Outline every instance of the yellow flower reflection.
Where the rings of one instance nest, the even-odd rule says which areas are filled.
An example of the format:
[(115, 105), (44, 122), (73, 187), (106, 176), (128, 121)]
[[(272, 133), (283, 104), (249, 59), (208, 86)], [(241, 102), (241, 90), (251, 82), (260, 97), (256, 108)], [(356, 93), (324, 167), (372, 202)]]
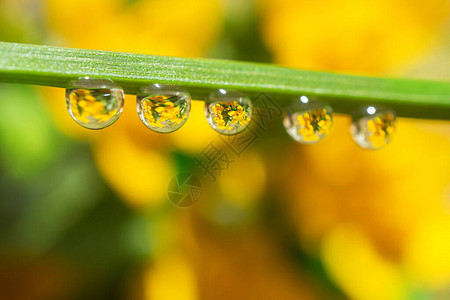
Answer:
[(248, 109), (244, 109), (243, 105), (235, 101), (232, 102), (218, 102), (211, 105), (210, 108), (212, 115), (213, 121), (219, 129), (224, 130), (234, 130), (236, 125), (241, 126), (246, 126), (250, 120)]
[(172, 126), (179, 124), (187, 118), (188, 114), (185, 113), (186, 107), (186, 103), (184, 102), (176, 105), (175, 102), (180, 99), (175, 96), (156, 95), (158, 96), (153, 96), (144, 98), (141, 103), (141, 106), (144, 112), (144, 116), (150, 125), (161, 128), (163, 128), (165, 122), (170, 122)]
[(396, 130), (397, 124), (395, 116), (391, 113), (387, 113), (385, 114), (379, 114), (374, 118), (367, 120), (367, 127), (370, 133), (369, 140), (374, 148), (381, 148), (385, 146), (389, 142)]
[[(80, 121), (87, 123), (94, 121), (97, 122), (105, 122), (109, 120), (117, 114), (117, 109), (109, 110), (107, 106), (112, 105), (100, 99), (105, 94), (110, 94), (110, 90), (97, 90), (93, 91), (85, 89), (74, 89), (70, 94), (70, 107), (74, 117)], [(115, 100), (111, 99), (113, 101)]]
[(320, 136), (327, 135), (331, 130), (332, 124), (331, 116), (326, 109), (315, 109), (317, 110), (309, 111), (305, 112), (298, 115), (297, 119), (299, 127), (298, 134), (302, 136), (304, 141), (315, 141), (319, 140)]

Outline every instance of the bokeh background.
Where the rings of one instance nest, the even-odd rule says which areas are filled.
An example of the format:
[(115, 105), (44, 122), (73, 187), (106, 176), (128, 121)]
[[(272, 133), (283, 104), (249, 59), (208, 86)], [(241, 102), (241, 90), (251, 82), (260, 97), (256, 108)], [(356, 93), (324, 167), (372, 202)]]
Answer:
[[(400, 119), (398, 133), (392, 144), (379, 151), (369, 151), (358, 148), (349, 135), (350, 117), (337, 115), (333, 134), (318, 145), (302, 146), (289, 139), (278, 119), (268, 123), (265, 132), (213, 182), (202, 178), (203, 193), (199, 203), (189, 208), (179, 209), (167, 201), (168, 182), (211, 142), (220, 140), (204, 119), (202, 102), (194, 101), (190, 119), (181, 130), (168, 135), (153, 133), (142, 125), (135, 111), (135, 98), (127, 95), (124, 113), (114, 125), (101, 131), (89, 131), (78, 126), (67, 113), (63, 89), (0, 84), (0, 299), (133, 299), (182, 300), (211, 299), (322, 299), (391, 300), (450, 299), (450, 123), (427, 120)], [(379, 76), (394, 76), (450, 80), (449, 2), (445, 0), (253, 0), (0, 0), (0, 40), (5, 41), (184, 57), (209, 57), (274, 63), (297, 68)]]

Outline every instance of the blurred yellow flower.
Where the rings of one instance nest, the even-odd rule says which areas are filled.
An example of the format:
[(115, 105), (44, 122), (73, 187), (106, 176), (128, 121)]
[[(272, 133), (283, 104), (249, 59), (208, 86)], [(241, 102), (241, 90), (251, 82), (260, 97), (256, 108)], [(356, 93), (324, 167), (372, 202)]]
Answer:
[(181, 299), (186, 300), (194, 300), (199, 299), (197, 289), (196, 277), (193, 267), (188, 258), (179, 253), (174, 253), (170, 252), (157, 259), (155, 263), (144, 273), (144, 299), (167, 300), (177, 300)]
[(93, 153), (99, 169), (101, 173), (104, 177), (130, 205), (141, 207), (151, 204), (155, 205), (166, 201), (167, 185), (175, 172), (171, 160), (166, 156), (160, 152), (136, 141), (123, 130), (116, 128), (115, 130), (106, 132), (100, 137), (94, 140), (92, 144)]
[[(257, 201), (260, 200), (266, 190), (266, 168), (263, 160), (256, 152), (248, 151), (243, 154), (235, 163), (231, 164), (229, 168), (218, 178), (221, 196), (226, 201), (233, 204), (236, 207), (243, 210), (248, 210), (252, 209)], [(252, 175), (248, 177), (248, 170), (252, 170)]]
[(274, 54), (277, 62), (289, 66), (301, 68), (377, 74), (378, 73), (397, 73), (406, 67), (435, 45), (440, 32), (444, 30), (443, 25), (449, 13), (449, 2), (445, 0), (422, 0), (413, 2), (406, 0), (327, 0), (319, 1), (297, 0), (261, 0), (262, 21), (262, 29), (266, 42)]
[(370, 241), (362, 232), (355, 227), (348, 225), (341, 225), (333, 229), (324, 239), (322, 251), (322, 258), (329, 273), (350, 298), (356, 300), (404, 300), (409, 299), (407, 281), (393, 263), (390, 262), (377, 253)]
[[(384, 149), (373, 152), (361, 150), (351, 141), (348, 130), (351, 119), (337, 116), (335, 120), (335, 131), (329, 138), (316, 145), (308, 147), (298, 146), (279, 169), (288, 172), (290, 192), (286, 192), (293, 220), (297, 223), (302, 246), (313, 253), (320, 249), (329, 273), (346, 294), (353, 299), (403, 299), (410, 296), (410, 285), (438, 288), (450, 284), (448, 262), (450, 258), (442, 214), (446, 211), (444, 191), (450, 188), (450, 130), (445, 124), (401, 119), (400, 134)], [(293, 67), (370, 74), (389, 74), (402, 72), (437, 45), (449, 15), (449, 2), (442, 0), (419, 1), (393, 0), (371, 0), (367, 1), (345, 0), (306, 1), (284, 0), (276, 1), (260, 0), (263, 38), (274, 54), (276, 62)], [(385, 143), (383, 134), (391, 133), (394, 127), (384, 128), (381, 120), (376, 119), (367, 126), (375, 133), (371, 141), (377, 144)], [(350, 222), (352, 226), (341, 226), (342, 222)], [(439, 223), (442, 229), (436, 230)]]
[(450, 212), (437, 215), (430, 216), (422, 221), (418, 222), (409, 235), (405, 244), (404, 259), (406, 270), (410, 272), (411, 276), (419, 281), (426, 287), (434, 289), (445, 288), (449, 285), (450, 281)]
[[(222, 20), (221, 4), (216, 0), (192, 0), (188, 2), (179, 0), (169, 0), (161, 1), (153, 0), (137, 1), (133, 2), (121, 0), (68, 0), (64, 1), (54, 0), (45, 0), (48, 16), (47, 21), (52, 30), (59, 34), (56, 38), (62, 45), (83, 48), (162, 55), (177, 56), (201, 56), (214, 40), (219, 31)], [(161, 16), (168, 16), (162, 19)]]
[[(424, 130), (417, 126), (431, 121), (412, 121), (405, 119), (400, 119), (402, 131), (390, 145), (384, 149), (374, 152), (360, 150), (351, 140), (348, 131), (349, 118), (336, 117), (334, 134), (319, 144), (295, 152), (297, 157), (302, 155), (307, 163), (299, 161), (292, 166), (290, 203), (292, 216), (297, 224), (302, 244), (314, 253), (333, 228), (342, 222), (350, 222), (362, 232), (384, 258), (386, 262), (397, 268), (399, 273), (409, 270), (411, 283), (433, 287), (440, 287), (450, 284), (447, 265), (450, 258), (446, 236), (447, 222), (443, 222), (442, 215), (448, 216), (448, 196), (443, 192), (450, 187), (450, 130), (437, 131), (439, 124), (432, 126), (433, 133)], [(364, 280), (371, 280), (372, 273), (368, 271)], [(403, 256), (407, 260), (405, 265), (399, 264)]]

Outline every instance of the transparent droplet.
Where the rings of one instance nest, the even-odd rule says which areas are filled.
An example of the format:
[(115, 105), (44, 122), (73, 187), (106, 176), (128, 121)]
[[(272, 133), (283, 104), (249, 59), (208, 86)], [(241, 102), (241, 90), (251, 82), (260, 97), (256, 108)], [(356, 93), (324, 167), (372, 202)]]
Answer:
[(396, 131), (397, 125), (396, 113), (392, 110), (384, 108), (371, 106), (367, 106), (354, 113), (351, 127), (349, 128), (354, 141), (363, 148), (368, 149), (380, 149), (387, 145), (391, 140)]
[(161, 133), (168, 133), (176, 131), (183, 126), (189, 117), (191, 106), (191, 96), (187, 91), (175, 86), (166, 86), (158, 84), (155, 84), (141, 90), (137, 97), (137, 111), (140, 118), (145, 125), (152, 130)]
[(210, 126), (219, 133), (227, 135), (233, 135), (242, 132), (250, 123), (252, 116), (252, 105), (249, 98), (238, 92), (221, 89), (213, 92), (207, 98), (205, 106), (205, 115)]
[(71, 117), (80, 125), (89, 129), (102, 129), (114, 123), (120, 116), (123, 110), (124, 98), (124, 91), (110, 80), (106, 79), (90, 79), (86, 77), (81, 79), (70, 81), (69, 86), (66, 90), (66, 104)]
[(296, 141), (303, 144), (312, 144), (318, 142), (327, 136), (331, 131), (333, 124), (333, 110), (330, 106), (318, 101), (311, 100), (306, 96), (301, 96), (297, 101), (287, 108), (283, 124), (288, 134)]

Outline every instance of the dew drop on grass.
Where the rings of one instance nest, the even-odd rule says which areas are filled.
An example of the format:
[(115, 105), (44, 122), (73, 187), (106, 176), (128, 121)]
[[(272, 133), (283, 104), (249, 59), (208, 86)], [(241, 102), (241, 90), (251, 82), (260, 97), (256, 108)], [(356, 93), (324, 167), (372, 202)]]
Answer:
[(120, 116), (123, 110), (124, 98), (124, 93), (122, 89), (110, 80), (106, 79), (91, 79), (85, 76), (85, 78), (74, 80), (69, 83), (69, 87), (66, 90), (66, 103), (70, 116), (80, 125), (89, 129), (102, 129), (114, 123)]
[(141, 89), (141, 90), (137, 97), (137, 112), (142, 122), (150, 129), (156, 132), (163, 133), (170, 133), (175, 131), (182, 127), (189, 117), (191, 106), (191, 96), (187, 91), (175, 86), (168, 86), (157, 84)]
[(350, 132), (354, 141), (360, 146), (365, 149), (380, 149), (386, 146), (392, 139), (396, 132), (397, 124), (396, 113), (392, 110), (380, 107), (366, 106), (353, 114), (352, 120), (352, 124), (350, 128)]
[(306, 96), (301, 96), (298, 100), (285, 109), (286, 111), (283, 124), (288, 134), (296, 141), (303, 144), (313, 144), (319, 142), (329, 134), (333, 125), (333, 110), (330, 106), (318, 101), (311, 100)]
[(238, 92), (220, 89), (211, 93), (206, 100), (205, 105), (205, 115), (208, 122), (212, 128), (220, 134), (229, 135), (237, 134), (243, 131), (250, 123), (252, 116), (252, 104), (249, 98)]

